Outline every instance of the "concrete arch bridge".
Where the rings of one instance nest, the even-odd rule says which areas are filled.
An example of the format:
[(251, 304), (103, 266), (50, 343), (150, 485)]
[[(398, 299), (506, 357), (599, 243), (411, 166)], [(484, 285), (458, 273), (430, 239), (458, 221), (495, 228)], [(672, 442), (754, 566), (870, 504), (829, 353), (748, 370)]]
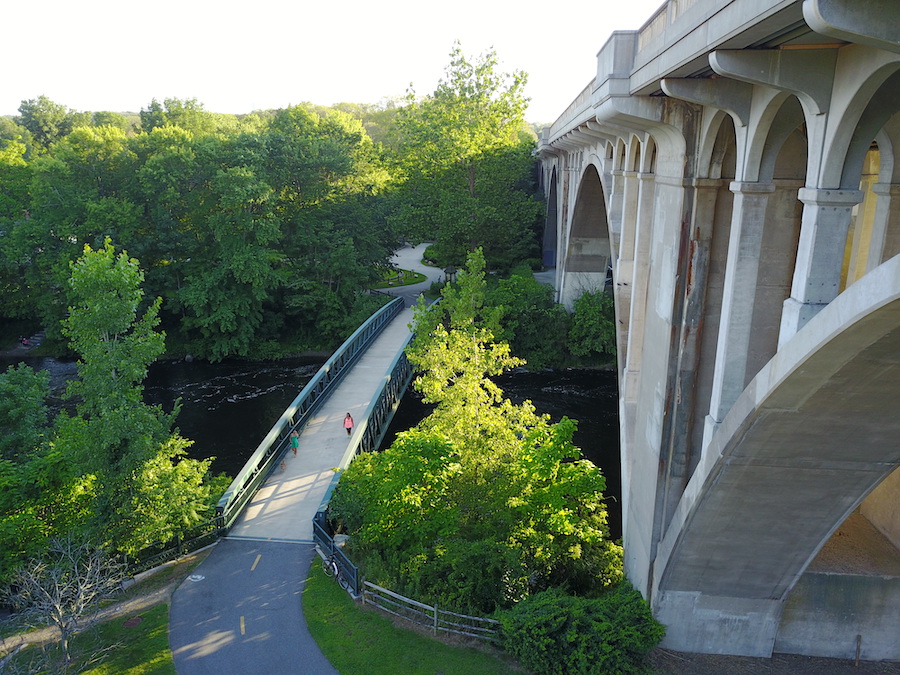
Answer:
[(626, 571), (668, 629), (665, 645), (679, 650), (768, 656), (774, 651), (853, 658), (900, 659), (900, 244), (900, 3), (889, 0), (669, 0), (640, 30), (615, 32), (598, 54), (596, 76), (553, 125), (545, 129), (539, 146), (547, 213), (544, 259), (555, 271), (561, 301), (569, 304), (584, 291), (601, 288), (611, 268), (617, 316)]

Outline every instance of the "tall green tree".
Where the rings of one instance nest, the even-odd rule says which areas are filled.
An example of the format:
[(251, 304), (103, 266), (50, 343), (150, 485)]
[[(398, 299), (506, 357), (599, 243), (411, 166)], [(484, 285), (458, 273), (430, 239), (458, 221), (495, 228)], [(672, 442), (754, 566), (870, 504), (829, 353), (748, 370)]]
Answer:
[(531, 594), (556, 586), (580, 594), (596, 593), (621, 579), (621, 548), (609, 540), (603, 494), (605, 479), (571, 442), (576, 423), (567, 419), (553, 425), (529, 403), (515, 406), (489, 378), (522, 362), (509, 354), (509, 347), (493, 339), (499, 312), (485, 303), (483, 259), (476, 249), (456, 287), (449, 288), (439, 305), (430, 308), (421, 303), (415, 313), (415, 339), (407, 353), (418, 374), (414, 384), (427, 402), (436, 403), (435, 411), (412, 430), (400, 435), (390, 450), (358, 457), (341, 478), (331, 503), (332, 512), (350, 531), (352, 551), (364, 561), (367, 577), (425, 601), (482, 613), (506, 607)]
[(90, 115), (72, 110), (63, 105), (54, 102), (44, 95), (35, 99), (23, 100), (18, 108), (19, 114), (14, 120), (29, 131), (38, 147), (45, 151), (55, 142), (69, 134), (76, 126), (89, 124)]
[[(63, 329), (78, 357), (79, 380), (68, 383), (67, 396), (76, 401), (76, 414), (61, 413), (57, 421), (57, 444), (92, 488), (92, 503), (86, 530), (99, 542), (116, 549), (132, 552), (159, 538), (160, 533), (183, 532), (199, 521), (201, 508), (185, 508), (185, 499), (170, 501), (159, 499), (159, 495), (173, 492), (169, 481), (178, 475), (180, 489), (188, 489), (190, 505), (208, 503), (211, 497), (203, 482), (211, 460), (199, 461), (183, 458), (186, 442), (171, 431), (175, 416), (142, 402), (143, 382), (149, 366), (164, 350), (164, 334), (157, 332), (160, 298), (145, 306), (141, 284), (143, 275), (136, 260), (122, 252), (117, 255), (108, 239), (102, 249), (93, 250), (87, 245), (81, 258), (73, 264), (69, 286), (70, 307)], [(149, 470), (156, 464), (160, 470)]]
[(451, 61), (433, 94), (418, 100), (412, 91), (396, 116), (398, 162), (407, 179), (396, 216), (413, 238), (437, 241), (432, 254), (440, 265), (462, 265), (468, 252), (481, 245), (490, 268), (508, 268), (519, 260), (534, 255), (535, 224), (541, 210), (533, 187), (533, 141), (524, 124), (526, 75), (518, 70), (511, 74), (499, 73), (496, 52), (490, 51), (473, 61), (465, 57), (458, 42), (450, 55)]

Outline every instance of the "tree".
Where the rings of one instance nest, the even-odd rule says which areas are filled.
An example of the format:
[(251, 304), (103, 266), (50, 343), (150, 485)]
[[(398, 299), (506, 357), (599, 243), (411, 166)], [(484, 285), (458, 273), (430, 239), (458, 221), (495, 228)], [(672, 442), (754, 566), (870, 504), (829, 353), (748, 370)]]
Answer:
[(36, 99), (23, 100), (18, 108), (20, 115), (14, 120), (30, 132), (36, 144), (45, 151), (56, 141), (68, 135), (76, 125), (89, 123), (89, 117), (54, 102), (42, 94)]
[(565, 362), (567, 354), (565, 341), (560, 337), (567, 335), (569, 330), (569, 318), (564, 308), (553, 300), (554, 291), (552, 287), (538, 282), (529, 268), (522, 266), (513, 272), (510, 277), (499, 280), (495, 286), (487, 291), (487, 301), (490, 305), (503, 308), (502, 329), (497, 338), (509, 343), (513, 354), (525, 359), (531, 368), (542, 368), (558, 366)]
[(43, 371), (37, 373), (23, 363), (0, 374), (0, 428), (4, 429), (0, 441), (0, 585), (9, 581), (11, 572), (29, 556), (38, 555), (46, 544), (48, 538), (65, 531), (70, 526), (82, 503), (78, 484), (72, 480), (71, 464), (66, 462), (53, 443), (53, 429), (50, 423), (46, 399), (49, 394), (49, 375)]
[[(91, 487), (92, 502), (86, 525), (88, 532), (106, 545), (131, 553), (165, 535), (184, 532), (202, 520), (201, 510), (192, 505), (203, 502), (209, 505), (211, 496), (203, 484), (210, 462), (183, 459), (185, 441), (171, 431), (177, 409), (169, 416), (158, 407), (143, 404), (143, 383), (149, 365), (164, 351), (164, 335), (156, 331), (160, 301), (159, 297), (140, 314), (143, 305), (142, 274), (137, 261), (123, 252), (117, 255), (108, 239), (103, 248), (95, 251), (86, 245), (83, 256), (71, 267), (69, 315), (62, 330), (79, 356), (78, 369), (80, 379), (69, 383), (66, 396), (76, 400), (76, 414), (59, 413), (56, 444)], [(167, 493), (183, 492), (177, 499), (160, 499)], [(170, 480), (177, 480), (176, 486), (165, 485)]]
[(561, 587), (579, 594), (592, 594), (621, 580), (621, 547), (609, 541), (603, 494), (605, 478), (571, 443), (576, 424), (567, 418), (553, 425), (529, 403), (514, 406), (489, 378), (523, 362), (509, 354), (509, 346), (493, 340), (500, 311), (485, 304), (483, 258), (476, 249), (456, 286), (449, 287), (439, 305), (429, 308), (421, 301), (413, 316), (416, 336), (407, 353), (418, 374), (414, 384), (426, 402), (437, 404), (433, 413), (413, 429), (400, 435), (390, 450), (358, 457), (344, 473), (329, 506), (333, 514), (350, 531), (352, 551), (363, 559), (368, 578), (424, 600), (467, 611), (492, 612), (549, 587)]
[(590, 358), (614, 357), (616, 353), (616, 333), (614, 300), (612, 295), (601, 289), (597, 291), (589, 291), (582, 294), (574, 303), (572, 321), (569, 335), (570, 351), (577, 356), (586, 356)]
[(166, 126), (177, 126), (199, 136), (215, 133), (223, 129), (233, 129), (238, 126), (237, 119), (232, 116), (215, 114), (205, 110), (203, 104), (196, 99), (188, 99), (168, 98), (161, 104), (154, 97), (146, 110), (142, 108), (139, 114), (141, 130), (148, 133), (154, 129)]
[(67, 665), (70, 660), (69, 640), (90, 613), (98, 607), (100, 600), (118, 588), (124, 576), (124, 566), (91, 544), (69, 537), (52, 540), (44, 556), (32, 559), (17, 571), (6, 598), (16, 609), (20, 617), (36, 626), (53, 625), (59, 630), (62, 650)]
[(492, 50), (475, 61), (468, 61), (457, 42), (451, 54), (451, 62), (433, 95), (417, 101), (413, 91), (396, 117), (398, 164), (407, 177), (396, 217), (404, 225), (410, 237), (437, 241), (434, 251), (437, 264), (461, 266), (467, 253), (481, 245), (491, 268), (505, 268), (534, 253), (535, 241), (534, 227), (541, 210), (533, 188), (533, 141), (524, 129), (524, 114), (528, 100), (523, 93), (527, 78), (524, 73), (498, 74), (496, 56)]
[(49, 425), (46, 399), (49, 395), (49, 374), (45, 371), (36, 372), (21, 362), (15, 366), (10, 366), (5, 373), (0, 374), (0, 428), (4, 429), (0, 441), (0, 459), (16, 461), (23, 459), (40, 447)]

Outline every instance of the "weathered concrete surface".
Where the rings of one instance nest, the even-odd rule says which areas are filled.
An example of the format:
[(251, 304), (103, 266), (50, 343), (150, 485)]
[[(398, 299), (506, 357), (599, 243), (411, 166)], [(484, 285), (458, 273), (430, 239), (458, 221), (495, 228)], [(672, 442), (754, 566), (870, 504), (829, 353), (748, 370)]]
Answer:
[(900, 479), (887, 479), (898, 468), (897, 359), (900, 348), (896, 305), (896, 260), (900, 228), (900, 4), (884, 0), (861, 4), (848, 0), (670, 0), (638, 31), (617, 31), (597, 55), (597, 76), (543, 134), (539, 149), (551, 231), (557, 235), (557, 287), (560, 299), (570, 305), (581, 291), (599, 287), (603, 274), (600, 251), (608, 244), (618, 325), (625, 571), (669, 628), (665, 643), (674, 649), (769, 655), (777, 637), (783, 608), (814, 554), (857, 506), (888, 537), (900, 542)]

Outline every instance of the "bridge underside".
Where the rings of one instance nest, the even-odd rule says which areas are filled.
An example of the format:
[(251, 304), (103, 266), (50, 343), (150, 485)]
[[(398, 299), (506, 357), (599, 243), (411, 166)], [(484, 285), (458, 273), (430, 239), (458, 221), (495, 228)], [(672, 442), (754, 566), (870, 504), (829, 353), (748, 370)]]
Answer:
[[(896, 414), (900, 393), (900, 257), (895, 258), (837, 299), (819, 315), (756, 376), (729, 413), (707, 452), (708, 471), (700, 470), (685, 492), (668, 539), (662, 543), (657, 560), (665, 563), (654, 602), (660, 618), (669, 626), (669, 639), (687, 649), (708, 652), (721, 651), (722, 646), (749, 654), (771, 653), (781, 622), (785, 598), (819, 549), (871, 491), (900, 464), (900, 415)], [(895, 605), (873, 621), (857, 609), (860, 633), (843, 636), (842, 655), (855, 648), (855, 634), (867, 634), (867, 650), (876, 641), (873, 629), (892, 639), (900, 619), (900, 608)], [(874, 308), (859, 319), (859, 304), (875, 298)], [(834, 638), (823, 632), (823, 649)]]

